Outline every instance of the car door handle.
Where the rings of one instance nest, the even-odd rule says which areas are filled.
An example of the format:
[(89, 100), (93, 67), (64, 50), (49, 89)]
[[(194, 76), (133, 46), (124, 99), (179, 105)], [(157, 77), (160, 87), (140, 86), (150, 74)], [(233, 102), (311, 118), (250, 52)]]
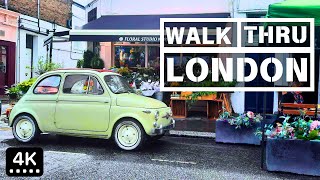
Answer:
[(102, 101), (102, 103), (109, 103), (109, 101), (105, 100), (107, 101)]

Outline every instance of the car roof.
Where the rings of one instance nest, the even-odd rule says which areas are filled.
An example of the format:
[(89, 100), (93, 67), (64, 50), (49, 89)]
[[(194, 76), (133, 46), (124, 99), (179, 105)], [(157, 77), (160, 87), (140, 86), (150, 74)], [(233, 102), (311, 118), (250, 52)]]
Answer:
[(100, 69), (81, 68), (61, 68), (63, 69), (59, 69), (52, 71), (49, 72), (52, 73), (57, 72), (62, 73), (60, 72), (65, 73), (86, 73), (91, 72), (89, 73), (99, 74), (101, 73), (107, 75), (119, 75), (119, 74), (114, 72), (110, 70)]

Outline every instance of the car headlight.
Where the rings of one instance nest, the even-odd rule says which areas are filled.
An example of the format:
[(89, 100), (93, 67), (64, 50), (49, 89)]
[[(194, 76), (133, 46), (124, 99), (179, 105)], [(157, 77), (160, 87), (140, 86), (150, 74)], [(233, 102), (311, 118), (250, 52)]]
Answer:
[(155, 112), (155, 120), (157, 121), (159, 118), (159, 111), (157, 109)]

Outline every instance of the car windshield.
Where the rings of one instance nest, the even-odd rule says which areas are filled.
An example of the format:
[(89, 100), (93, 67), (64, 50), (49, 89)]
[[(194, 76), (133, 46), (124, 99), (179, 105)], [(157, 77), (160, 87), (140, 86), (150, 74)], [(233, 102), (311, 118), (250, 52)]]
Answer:
[(116, 94), (125, 93), (129, 93), (134, 92), (133, 90), (128, 83), (124, 78), (118, 75), (106, 75), (105, 78), (104, 77), (106, 83), (112, 92)]

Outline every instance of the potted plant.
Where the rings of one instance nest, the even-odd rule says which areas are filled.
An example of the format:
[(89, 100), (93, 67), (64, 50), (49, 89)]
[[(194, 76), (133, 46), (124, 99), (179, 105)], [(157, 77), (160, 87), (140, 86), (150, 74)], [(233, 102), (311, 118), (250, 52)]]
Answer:
[(17, 86), (17, 88), (21, 91), (22, 95), (24, 95), (34, 83), (36, 80), (36, 78), (32, 78), (30, 79), (29, 79), (19, 83)]
[(253, 112), (249, 111), (245, 113), (241, 114), (237, 116), (231, 116), (231, 114), (225, 110), (223, 106), (223, 111), (220, 115), (216, 122), (216, 142), (229, 143), (234, 143), (249, 144), (260, 145), (260, 139), (253, 134), (257, 131), (256, 130), (261, 126), (262, 115), (261, 117), (260, 114), (255, 115)]
[(15, 86), (12, 87), (7, 89), (6, 90), (5, 94), (9, 96), (10, 101), (16, 101), (18, 99), (20, 91), (19, 87)]
[[(267, 136), (266, 143), (266, 167), (268, 171), (279, 171), (316, 176), (320, 176), (320, 132), (320, 122), (316, 120), (314, 121), (310, 119), (304, 115), (294, 118), (294, 122), (290, 123), (287, 121), (291, 118), (288, 116), (282, 118), (286, 118), (282, 124), (278, 123), (274, 128), (272, 125), (265, 126), (265, 135)], [(261, 138), (262, 132), (259, 129), (255, 134)]]

